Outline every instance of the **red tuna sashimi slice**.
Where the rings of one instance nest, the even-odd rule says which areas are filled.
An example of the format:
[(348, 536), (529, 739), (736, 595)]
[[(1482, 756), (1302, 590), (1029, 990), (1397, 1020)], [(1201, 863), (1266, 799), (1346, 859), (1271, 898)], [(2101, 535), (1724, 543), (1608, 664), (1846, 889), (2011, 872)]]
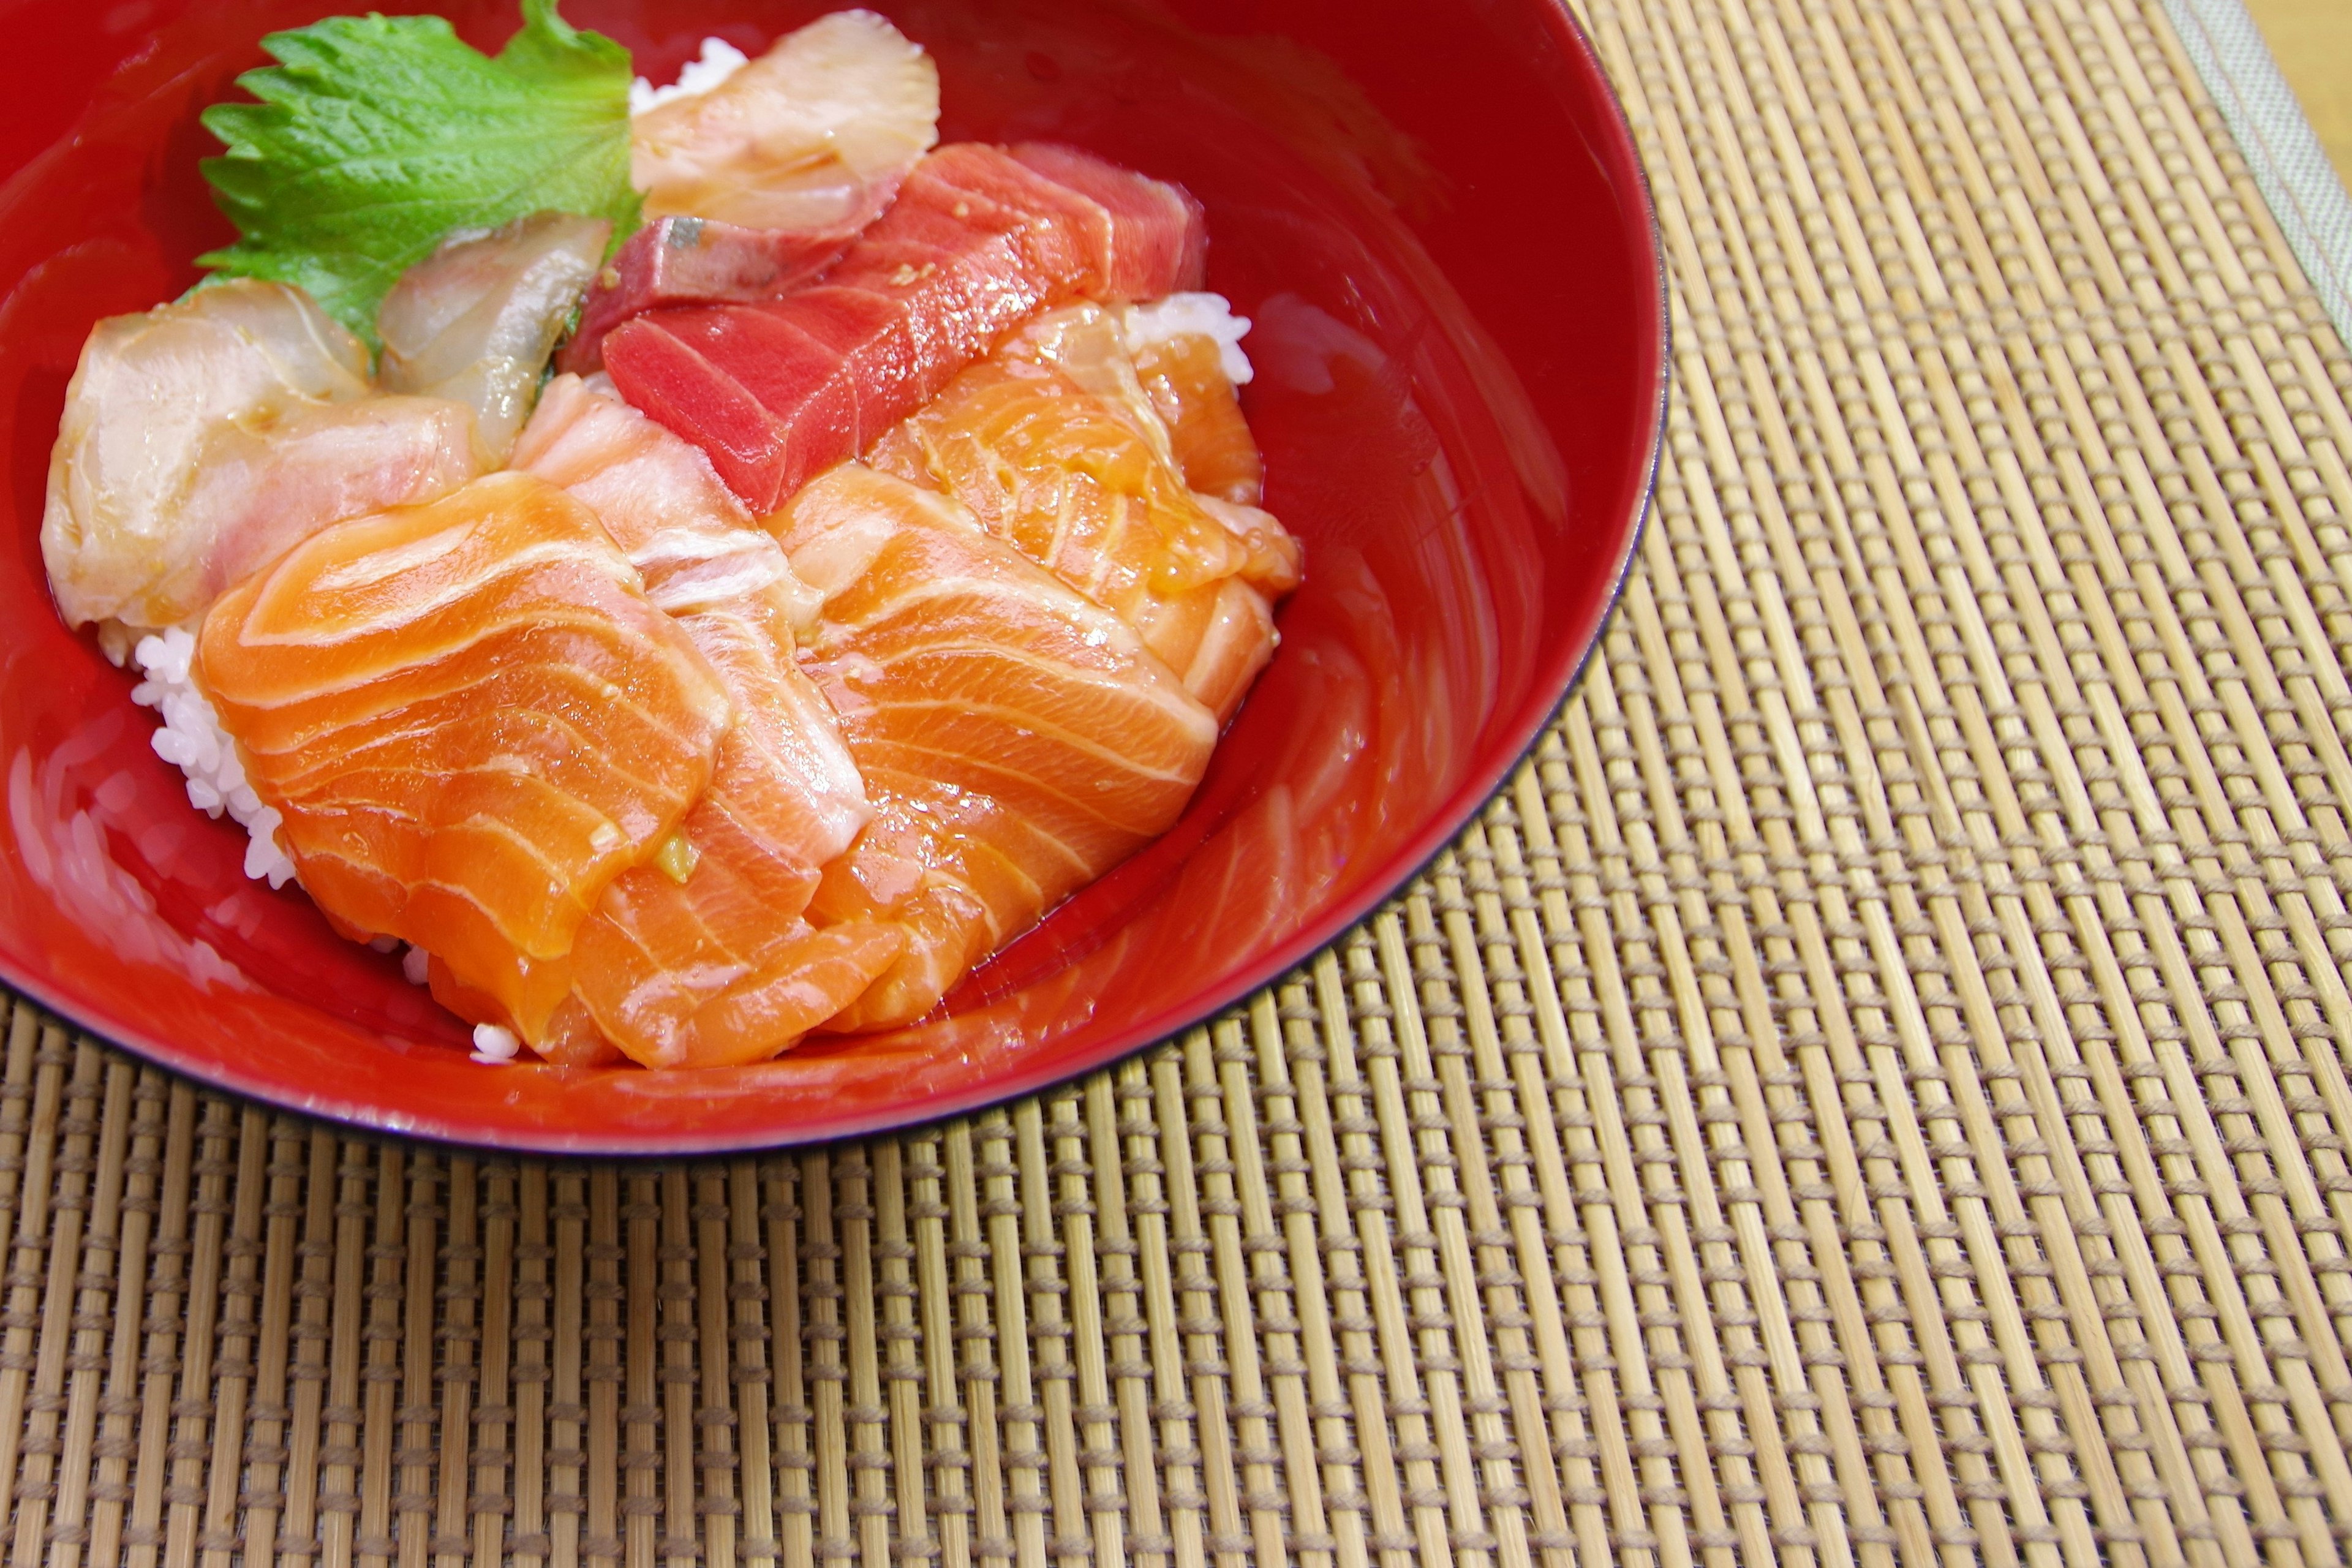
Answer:
[(1147, 300), (1200, 284), (1206, 242), (1202, 208), (1182, 188), (1150, 178), (1074, 149), (1034, 142), (1003, 149), (982, 143), (960, 143), (940, 148), (916, 167), (889, 212), (860, 237), (825, 281), (835, 286), (901, 289), (927, 277), (929, 268), (961, 265), (973, 248), (973, 234), (1010, 240), (1015, 256), (1061, 297), (1078, 296), (1113, 301)]
[(1182, 187), (1143, 176), (1073, 148), (1047, 143), (1024, 143), (1013, 148), (1013, 157), (1024, 166), (1076, 196), (1069, 210), (1073, 221), (1099, 226), (1103, 277), (1098, 287), (1076, 290), (1083, 296), (1108, 301), (1144, 301), (1175, 291), (1199, 289), (1203, 284), (1206, 238), (1203, 214), (1198, 203)]
[(580, 322), (558, 358), (562, 370), (584, 374), (601, 367), (603, 338), (622, 323), (646, 310), (667, 305), (753, 301), (775, 299), (814, 279), (844, 253), (851, 234), (803, 235), (782, 230), (748, 228), (699, 217), (665, 217), (649, 224), (625, 241), (599, 275), (582, 309)]
[(943, 146), (917, 166), (890, 210), (854, 243), (822, 284), (767, 303), (662, 309), (625, 322), (604, 340), (604, 362), (629, 402), (706, 450), (724, 480), (757, 511), (772, 510), (815, 474), (859, 453), (1012, 329), (1044, 309), (1076, 296), (1114, 301), (1148, 299), (1199, 283), (1205, 243), (1200, 206), (1182, 190), (1061, 147)]

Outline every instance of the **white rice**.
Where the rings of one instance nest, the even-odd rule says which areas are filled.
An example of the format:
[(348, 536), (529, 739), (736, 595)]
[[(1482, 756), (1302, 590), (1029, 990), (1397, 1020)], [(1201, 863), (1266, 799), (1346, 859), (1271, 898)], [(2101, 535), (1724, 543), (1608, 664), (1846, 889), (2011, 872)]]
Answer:
[(281, 814), (262, 803), (247, 780), (233, 742), (189, 673), (195, 640), (188, 629), (174, 627), (140, 638), (131, 656), (147, 679), (132, 690), (133, 701), (157, 710), (163, 722), (151, 742), (157, 755), (180, 767), (186, 776), (188, 798), (195, 807), (216, 818), (225, 811), (247, 830), (250, 838), (243, 868), (247, 877), (278, 889), (294, 877), (296, 867), (276, 839)]
[[(130, 655), (147, 679), (132, 689), (133, 702), (157, 710), (163, 721), (150, 742), (157, 754), (183, 770), (191, 804), (217, 819), (225, 811), (249, 833), (244, 874), (277, 889), (296, 877), (295, 865), (276, 838), (282, 815), (261, 802), (245, 776), (233, 742), (189, 673), (195, 640), (188, 629), (175, 627), (141, 637)], [(414, 984), (427, 984), (427, 954), (410, 945), (402, 953), (403, 974)], [(379, 952), (403, 952), (404, 944), (396, 938), (379, 934), (367, 944)]]
[(1219, 346), (1221, 364), (1230, 381), (1237, 386), (1250, 383), (1255, 371), (1240, 342), (1252, 328), (1251, 320), (1235, 316), (1228, 300), (1219, 294), (1202, 292), (1179, 292), (1147, 305), (1128, 307), (1122, 322), (1129, 351), (1137, 352), (1150, 344), (1194, 333), (1213, 337)]
[(481, 1024), (476, 1026), (473, 1032), (474, 1049), (471, 1060), (487, 1065), (499, 1065), (514, 1061), (520, 1051), (520, 1038), (511, 1031), (495, 1025)]
[(676, 83), (657, 88), (644, 78), (636, 78), (630, 89), (631, 114), (641, 114), (673, 100), (701, 95), (720, 85), (746, 63), (749, 58), (721, 38), (713, 37), (704, 39), (699, 58), (687, 63)]

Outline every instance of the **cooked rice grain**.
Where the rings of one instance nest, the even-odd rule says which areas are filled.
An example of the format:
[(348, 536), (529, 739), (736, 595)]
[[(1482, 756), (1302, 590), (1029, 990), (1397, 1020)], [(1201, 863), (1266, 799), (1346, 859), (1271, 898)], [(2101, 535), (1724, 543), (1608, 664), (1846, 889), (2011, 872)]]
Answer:
[(186, 628), (173, 627), (141, 637), (131, 654), (146, 679), (131, 691), (133, 701), (156, 710), (163, 721), (151, 742), (157, 754), (183, 770), (191, 804), (216, 818), (225, 811), (247, 830), (250, 839), (244, 864), (245, 875), (278, 889), (295, 876), (295, 865), (276, 839), (281, 814), (262, 802), (247, 782), (234, 744), (190, 673), (195, 638)]
[(1219, 294), (1202, 292), (1178, 292), (1147, 305), (1127, 307), (1122, 325), (1129, 350), (1135, 353), (1151, 343), (1195, 333), (1212, 337), (1219, 345), (1221, 363), (1229, 380), (1237, 386), (1248, 384), (1254, 376), (1253, 366), (1239, 344), (1253, 326), (1250, 319), (1235, 316), (1228, 300)]

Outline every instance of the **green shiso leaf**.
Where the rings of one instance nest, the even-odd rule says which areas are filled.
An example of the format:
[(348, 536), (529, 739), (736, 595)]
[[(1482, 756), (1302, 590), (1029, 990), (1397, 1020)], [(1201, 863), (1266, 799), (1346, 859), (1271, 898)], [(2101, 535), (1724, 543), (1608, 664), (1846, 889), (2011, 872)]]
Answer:
[(202, 165), (218, 203), (244, 237), (198, 259), (221, 276), (263, 278), (300, 286), (373, 349), (376, 309), (394, 281), (454, 230), (489, 228), (537, 211), (554, 210), (613, 219), (617, 240), (639, 222), (639, 198), (630, 184), (629, 53), (610, 38), (572, 28), (556, 14), (555, 0), (522, 0), (525, 25), (493, 59), (465, 45), (440, 16), (339, 16), (264, 38), (263, 47), (279, 64), (245, 73), (237, 80), (258, 102), (213, 105), (201, 119), (228, 150)]

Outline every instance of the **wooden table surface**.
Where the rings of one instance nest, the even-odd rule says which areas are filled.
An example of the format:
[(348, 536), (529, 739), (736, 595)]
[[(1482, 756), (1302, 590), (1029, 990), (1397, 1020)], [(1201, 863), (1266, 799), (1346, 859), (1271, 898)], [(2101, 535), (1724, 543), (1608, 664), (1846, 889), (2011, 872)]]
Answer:
[(2352, 184), (2352, 0), (2246, 0), (2249, 8), (2340, 174)]

